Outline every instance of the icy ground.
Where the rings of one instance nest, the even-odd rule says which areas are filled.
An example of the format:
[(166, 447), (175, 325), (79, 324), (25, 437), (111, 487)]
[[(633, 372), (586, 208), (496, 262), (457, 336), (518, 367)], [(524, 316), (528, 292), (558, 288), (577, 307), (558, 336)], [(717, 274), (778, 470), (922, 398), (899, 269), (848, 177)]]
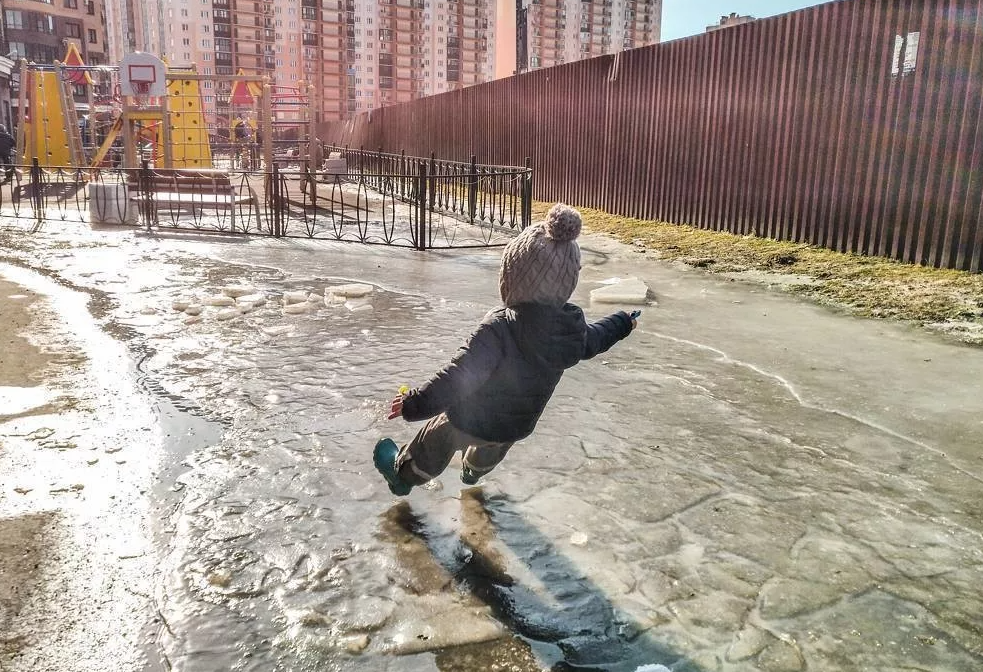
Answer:
[[(659, 304), (645, 307), (638, 332), (612, 351), (567, 373), (539, 426), (478, 489), (463, 488), (454, 465), (433, 486), (397, 503), (371, 468), (371, 446), (383, 435), (405, 441), (415, 428), (384, 419), (388, 401), (401, 384), (418, 384), (448, 358), (497, 298), (497, 251), (430, 253), (302, 240), (223, 239), (67, 228), (5, 238), (6, 260), (44, 273), (80, 300), (93, 290), (96, 321), (119, 340), (87, 347), (128, 353), (136, 365), (87, 358), (117, 385), (119, 397), (156, 408), (157, 465), (127, 476), (148, 481), (118, 529), (110, 515), (93, 517), (89, 534), (124, 544), (142, 520), (150, 548), (115, 554), (119, 562), (146, 552), (149, 575), (134, 589), (149, 627), (148, 667), (190, 671), (573, 669), (633, 670), (659, 664), (682, 671), (917, 670), (975, 671), (983, 668), (983, 500), (979, 496), (983, 471), (983, 351), (956, 346), (905, 327), (841, 317), (789, 297), (667, 265), (600, 239), (586, 239), (580, 303), (611, 277), (639, 277), (653, 289)], [(47, 426), (56, 438), (74, 431), (55, 416), (33, 416), (1, 429), (22, 462), (36, 449), (29, 433)], [(136, 452), (145, 442), (105, 383), (92, 394), (107, 397), (104, 430)], [(0, 509), (26, 506), (40, 491), (19, 494), (3, 479)], [(355, 297), (324, 290), (349, 282), (371, 285), (371, 294)], [(76, 459), (76, 482), (118, 477), (125, 464), (92, 477)], [(71, 314), (66, 337), (81, 340), (87, 315)], [(74, 494), (81, 501), (99, 491), (88, 485)], [(608, 304), (588, 310), (595, 317), (620, 306)]]

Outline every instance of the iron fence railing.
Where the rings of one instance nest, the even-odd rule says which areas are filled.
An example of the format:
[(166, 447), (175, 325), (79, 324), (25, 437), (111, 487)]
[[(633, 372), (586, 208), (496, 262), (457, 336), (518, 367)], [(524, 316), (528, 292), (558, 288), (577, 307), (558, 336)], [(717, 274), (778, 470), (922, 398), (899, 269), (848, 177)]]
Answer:
[(531, 215), (532, 171), (528, 168), (454, 163), (416, 157), (333, 148), (328, 170), (313, 170), (303, 163), (277, 163), (268, 171), (193, 168), (159, 169), (145, 163), (142, 168), (43, 169), (37, 165), (17, 166), (10, 184), (0, 187), (0, 225), (34, 228), (71, 221), (144, 227), (149, 230), (194, 230), (241, 234), (302, 237), (410, 247), (417, 249), (491, 246), (505, 244), (513, 232), (528, 226)]

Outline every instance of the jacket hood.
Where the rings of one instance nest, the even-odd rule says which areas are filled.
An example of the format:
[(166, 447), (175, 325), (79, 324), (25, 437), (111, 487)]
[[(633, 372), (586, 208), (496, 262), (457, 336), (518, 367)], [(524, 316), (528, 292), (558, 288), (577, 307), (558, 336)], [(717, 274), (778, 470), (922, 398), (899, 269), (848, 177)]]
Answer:
[(519, 348), (523, 355), (528, 361), (557, 370), (563, 370), (577, 364), (583, 357), (586, 324), (582, 309), (569, 303), (559, 307), (527, 302), (508, 309), (514, 316), (509, 322)]

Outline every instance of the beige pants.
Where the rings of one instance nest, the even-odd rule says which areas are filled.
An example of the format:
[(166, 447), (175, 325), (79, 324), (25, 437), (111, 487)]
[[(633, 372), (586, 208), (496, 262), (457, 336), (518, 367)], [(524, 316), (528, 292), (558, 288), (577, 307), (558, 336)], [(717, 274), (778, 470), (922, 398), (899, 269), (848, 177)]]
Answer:
[(402, 480), (413, 485), (425, 483), (435, 478), (444, 471), (457, 451), (462, 451), (464, 464), (478, 476), (488, 473), (500, 463), (513, 444), (488, 441), (474, 437), (457, 429), (451, 423), (445, 414), (441, 413), (426, 424), (411, 441), (402, 448), (396, 460), (397, 469)]

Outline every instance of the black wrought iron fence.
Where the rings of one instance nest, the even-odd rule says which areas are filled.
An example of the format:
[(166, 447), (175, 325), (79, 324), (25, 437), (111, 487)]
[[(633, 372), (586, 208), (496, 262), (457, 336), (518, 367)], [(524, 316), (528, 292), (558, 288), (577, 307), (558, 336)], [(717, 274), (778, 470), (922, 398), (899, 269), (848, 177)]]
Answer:
[(531, 215), (532, 170), (527, 167), (490, 166), (452, 162), (331, 147), (327, 163), (313, 171), (309, 162), (290, 157), (276, 161), (269, 171), (201, 168), (155, 168), (146, 163), (141, 168), (43, 169), (37, 165), (17, 166), (11, 183), (0, 187), (0, 226), (31, 228), (73, 222), (141, 227), (147, 230), (184, 230), (277, 236), (292, 236), (410, 247), (420, 249), (504, 245), (512, 232), (528, 226)]

